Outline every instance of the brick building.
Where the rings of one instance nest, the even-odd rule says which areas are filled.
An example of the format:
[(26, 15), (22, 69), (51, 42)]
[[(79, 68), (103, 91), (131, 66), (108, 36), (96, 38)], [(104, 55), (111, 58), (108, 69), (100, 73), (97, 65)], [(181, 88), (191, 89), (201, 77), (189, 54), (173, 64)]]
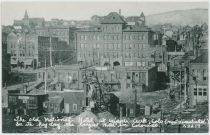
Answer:
[(131, 91), (135, 89), (137, 89), (139, 93), (144, 92), (153, 91), (155, 90), (157, 74), (157, 68), (155, 67), (135, 67), (137, 66), (129, 67), (125, 67), (120, 66), (112, 68), (100, 67), (91, 67), (83, 70), (82, 74), (84, 79), (84, 75), (86, 74), (87, 75), (93, 73), (98, 77), (100, 83), (105, 83), (103, 84), (111, 86), (112, 90), (117, 91)]
[(106, 16), (104, 18), (101, 22), (100, 27), (96, 27), (81, 29), (76, 32), (76, 38), (75, 38), (77, 50), (77, 61), (84, 61), (88, 65), (94, 65), (94, 64), (103, 66), (104, 65), (112, 65), (117, 66), (115, 65), (128, 66), (146, 66), (150, 65), (155, 60), (150, 55), (154, 52), (149, 48), (154, 45), (154, 32), (151, 31), (151, 29), (144, 25), (138, 23), (132, 26), (128, 26), (125, 20), (119, 14), (115, 12), (111, 12)]
[(68, 58), (69, 55), (68, 52), (61, 52), (65, 49), (64, 48), (68, 49), (68, 45), (62, 41), (58, 41), (58, 38), (54, 37), (50, 38), (51, 37), (39, 36), (38, 35), (31, 33), (10, 33), (7, 38), (7, 52), (12, 55), (11, 56), (11, 63), (13, 67), (20, 67), (25, 68), (29, 67), (34, 68), (44, 67), (45, 65), (45, 57), (46, 59), (46, 63), (48, 67), (50, 64), (50, 49), (51, 47), (52, 65), (53, 65), (58, 63), (63, 60)]
[(202, 55), (198, 57), (194, 60), (190, 62), (190, 66), (189, 82), (190, 89), (189, 90), (189, 104), (192, 105), (196, 105), (202, 102), (207, 101), (208, 101), (208, 66), (208, 53), (203, 53)]
[(77, 29), (73, 27), (61, 26), (54, 26), (52, 27), (48, 27), (49, 34), (54, 37), (56, 37), (61, 41), (63, 41), (67, 42), (67, 43), (70, 47), (71, 49), (75, 49), (74, 36), (75, 33), (74, 33), (76, 30)]

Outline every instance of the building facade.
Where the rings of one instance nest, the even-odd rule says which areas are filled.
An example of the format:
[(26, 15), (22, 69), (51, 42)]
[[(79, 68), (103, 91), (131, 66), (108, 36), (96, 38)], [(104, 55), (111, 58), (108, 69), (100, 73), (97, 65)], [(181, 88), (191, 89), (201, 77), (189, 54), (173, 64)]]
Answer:
[(153, 33), (147, 26), (143, 25), (137, 23), (136, 25), (132, 26), (127, 25), (122, 16), (115, 12), (111, 12), (111, 13), (104, 17), (104, 18), (101, 22), (100, 27), (96, 27), (84, 29), (81, 29), (76, 32), (76, 38), (75, 38), (77, 50), (77, 61), (82, 61), (89, 65), (111, 65), (118, 66), (116, 65), (127, 66), (147, 66), (151, 64), (153, 60), (150, 54), (154, 52), (149, 48), (154, 45), (154, 38)]
[(13, 92), (9, 92), (8, 95), (8, 109), (9, 113), (14, 114), (19, 116), (21, 115), (38, 116), (42, 115), (44, 113), (43, 106), (43, 102), (47, 99), (47, 95), (42, 92)]
[(7, 38), (8, 34), (6, 33), (2, 33), (2, 85), (3, 87), (8, 80), (9, 80), (9, 76), (11, 69), (10, 58), (10, 54), (7, 53)]
[[(56, 87), (56, 85), (61, 84), (62, 89), (59, 88), (59, 91), (63, 91), (65, 89), (76, 89), (78, 90), (83, 88), (82, 79), (82, 75), (78, 65), (58, 65), (51, 67), (47, 68), (46, 75), (47, 73), (47, 81), (50, 82), (51, 82), (51, 86), (53, 91), (58, 91), (58, 87)], [(45, 78), (45, 70), (46, 69), (42, 68), (38, 70), (37, 75), (37, 81), (44, 82)]]
[(52, 27), (48, 27), (48, 31), (50, 36), (55, 37), (57, 37), (60, 41), (64, 41), (67, 42), (67, 43), (70, 47), (71, 49), (75, 49), (74, 36), (76, 28), (72, 27), (62, 26), (54, 26)]
[(189, 103), (192, 107), (192, 105), (196, 105), (203, 102), (208, 101), (208, 92), (209, 94), (208, 87), (208, 53), (205, 53), (203, 54), (195, 59), (196, 60), (191, 61), (190, 65), (189, 82), (190, 89), (189, 90)]
[(57, 37), (41, 36), (36, 35), (38, 34), (28, 33), (10, 33), (7, 38), (7, 51), (11, 56), (11, 65), (14, 67), (19, 67), (26, 68), (30, 67), (31, 68), (37, 68), (44, 67), (45, 65), (45, 58), (46, 60), (46, 66), (53, 65), (57, 64), (70, 57), (69, 51), (65, 51), (71, 48), (65, 43), (67, 42), (59, 41)]

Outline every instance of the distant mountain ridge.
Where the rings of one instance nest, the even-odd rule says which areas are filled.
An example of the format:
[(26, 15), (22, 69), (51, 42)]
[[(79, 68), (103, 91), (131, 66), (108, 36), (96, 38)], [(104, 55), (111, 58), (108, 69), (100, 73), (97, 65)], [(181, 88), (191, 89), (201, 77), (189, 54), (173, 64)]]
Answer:
[(207, 23), (208, 25), (208, 9), (191, 9), (187, 10), (178, 10), (166, 12), (162, 13), (154, 14), (146, 16), (146, 24), (150, 26), (153, 25), (160, 25), (164, 24), (169, 23), (173, 25), (181, 25), (185, 26), (186, 25), (193, 26), (197, 24), (198, 25), (202, 25), (203, 23)]

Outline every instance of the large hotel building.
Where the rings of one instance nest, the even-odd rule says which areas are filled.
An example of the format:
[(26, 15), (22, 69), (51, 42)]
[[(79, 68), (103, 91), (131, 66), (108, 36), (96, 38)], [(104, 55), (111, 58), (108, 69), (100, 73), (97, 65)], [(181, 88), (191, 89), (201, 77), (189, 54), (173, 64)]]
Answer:
[(96, 27), (88, 28), (77, 30), (75, 38), (75, 44), (77, 51), (77, 62), (83, 62), (88, 65), (97, 65), (102, 66), (107, 65), (116, 66), (120, 65), (121, 66), (150, 66), (154, 63), (154, 59), (152, 56), (155, 50), (155, 40), (157, 39), (155, 33), (149, 28), (145, 25), (145, 17), (143, 13), (139, 16), (136, 22), (131, 25), (129, 25), (121, 15), (115, 12), (111, 12), (101, 21), (100, 26)]

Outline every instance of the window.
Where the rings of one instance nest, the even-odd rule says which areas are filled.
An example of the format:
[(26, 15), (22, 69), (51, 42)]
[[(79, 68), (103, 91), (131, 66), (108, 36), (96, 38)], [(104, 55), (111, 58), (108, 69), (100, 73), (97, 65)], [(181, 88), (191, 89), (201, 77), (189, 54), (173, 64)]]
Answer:
[(126, 88), (130, 88), (130, 84), (128, 82), (126, 85)]
[(205, 87), (203, 90), (203, 96), (206, 96), (207, 94), (207, 89)]
[(99, 49), (100, 48), (100, 44), (97, 44), (97, 48)]
[(121, 47), (120, 44), (116, 44), (118, 45), (118, 49), (122, 48)]
[(16, 101), (16, 97), (14, 96), (9, 96), (9, 102), (16, 104), (17, 102)]
[(73, 104), (73, 111), (77, 111), (77, 104)]
[(129, 53), (127, 52), (126, 51), (126, 56), (124, 57), (128, 58), (129, 57)]
[(87, 40), (87, 35), (85, 35), (84, 40)]
[(127, 73), (127, 79), (131, 79), (130, 73)]
[(129, 49), (132, 49), (132, 44), (129, 44)]
[(30, 97), (28, 101), (28, 108), (36, 108), (37, 106), (37, 102), (35, 101), (37, 101), (35, 97)]
[(81, 48), (84, 48), (84, 44), (81, 44)]
[(202, 88), (199, 88), (199, 94), (198, 92), (199, 96), (202, 96)]
[(207, 70), (205, 68), (203, 71), (203, 80), (207, 80)]
[(93, 48), (95, 49), (96, 48), (96, 44), (93, 44)]
[(197, 95), (197, 88), (194, 88), (194, 95)]
[(134, 109), (130, 109), (130, 114), (133, 114), (134, 113)]

